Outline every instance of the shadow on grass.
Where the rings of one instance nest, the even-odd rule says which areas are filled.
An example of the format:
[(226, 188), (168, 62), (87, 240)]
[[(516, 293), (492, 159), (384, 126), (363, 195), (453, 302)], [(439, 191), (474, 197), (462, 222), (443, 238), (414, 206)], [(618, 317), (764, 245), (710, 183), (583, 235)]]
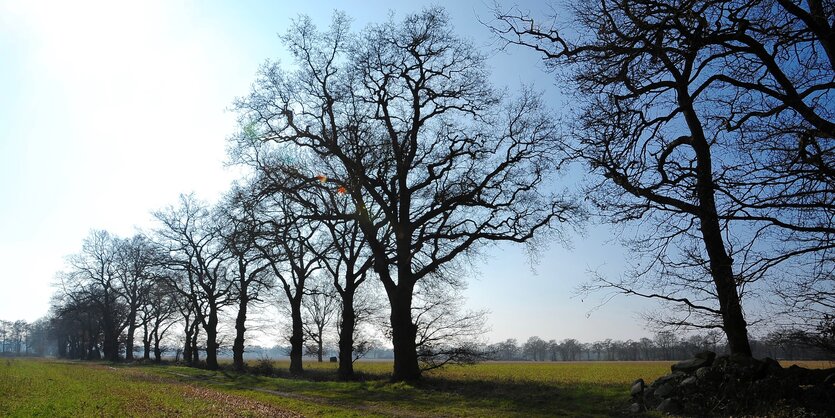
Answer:
[(337, 381), (335, 372), (327, 370), (306, 370), (302, 376), (292, 376), (284, 369), (269, 377), (236, 372), (228, 370), (212, 371), (191, 369), (187, 373), (194, 378), (229, 389), (244, 391), (253, 390), (274, 394), (277, 398), (290, 397), (309, 403), (348, 408), (394, 416), (436, 416), (440, 415), (469, 416), (603, 416), (626, 415), (628, 395), (626, 388), (616, 385), (577, 383), (550, 383), (504, 380), (464, 380), (430, 377), (411, 383), (391, 383), (386, 374), (362, 373), (353, 381)]

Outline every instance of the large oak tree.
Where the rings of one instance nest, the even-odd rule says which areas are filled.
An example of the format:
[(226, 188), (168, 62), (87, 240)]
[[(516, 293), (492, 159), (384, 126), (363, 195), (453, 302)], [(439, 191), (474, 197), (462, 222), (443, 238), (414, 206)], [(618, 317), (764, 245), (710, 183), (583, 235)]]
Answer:
[[(374, 257), (374, 270), (382, 282), (391, 308), (390, 319), (395, 357), (393, 379), (404, 380), (420, 378), (417, 348), (418, 329), (412, 316), (412, 301), (417, 284), (440, 270), (449, 262), (471, 254), (490, 241), (527, 242), (559, 222), (577, 219), (578, 207), (556, 191), (558, 133), (554, 121), (537, 96), (524, 88), (517, 96), (491, 88), (483, 57), (472, 44), (456, 36), (443, 9), (431, 8), (398, 20), (369, 26), (359, 33), (350, 32), (347, 17), (336, 15), (329, 30), (320, 33), (306, 17), (298, 20), (283, 38), (297, 64), (293, 72), (275, 62), (264, 65), (250, 95), (238, 101), (244, 128), (237, 145), (286, 153), (275, 161), (290, 175), (332, 188), (353, 202), (350, 218), (357, 222)], [(303, 172), (294, 168), (293, 155), (309, 156), (317, 172)]]
[[(758, 280), (769, 277), (804, 286), (829, 275), (831, 265), (833, 129), (832, 86), (833, 9), (829, 2), (814, 0), (802, 3), (789, 0), (683, 0), (667, 2), (648, 0), (606, 0), (572, 3), (565, 15), (539, 19), (518, 11), (498, 11), (493, 29), (508, 42), (532, 48), (542, 54), (546, 67), (575, 88), (582, 107), (577, 113), (572, 145), (574, 156), (600, 176), (587, 193), (607, 217), (616, 222), (639, 221), (650, 232), (632, 243), (645, 255), (629, 280), (602, 279), (603, 285), (626, 293), (662, 299), (681, 305), (681, 310), (663, 321), (677, 325), (723, 328), (733, 353), (751, 355), (742, 298)], [(792, 270), (778, 271), (787, 261), (797, 262)]]

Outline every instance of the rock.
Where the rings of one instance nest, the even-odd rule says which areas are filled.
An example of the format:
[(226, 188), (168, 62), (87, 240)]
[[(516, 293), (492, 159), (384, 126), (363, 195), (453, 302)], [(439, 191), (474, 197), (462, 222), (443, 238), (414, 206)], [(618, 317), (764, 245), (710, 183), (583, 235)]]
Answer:
[(757, 380), (765, 377), (767, 373), (767, 367), (765, 362), (756, 359), (752, 357), (738, 354), (734, 354), (729, 357), (725, 366), (722, 370), (723, 374), (736, 376), (737, 380), (748, 381)]
[(787, 369), (794, 372), (795, 372), (803, 370), (802, 368), (795, 364), (793, 364)]
[(716, 358), (716, 353), (709, 351), (704, 351), (695, 354), (694, 358), (677, 363), (671, 366), (671, 370), (674, 372), (679, 372), (691, 374), (700, 368), (711, 366)]
[(677, 391), (681, 394), (692, 394), (699, 391), (698, 379), (694, 376), (690, 376), (680, 382)]
[(654, 381), (652, 385), (657, 386), (666, 382), (671, 381), (677, 380), (685, 378), (687, 374), (680, 371), (675, 371), (670, 374), (666, 375), (660, 377)]
[(772, 374), (776, 372), (782, 371), (783, 369), (779, 362), (771, 358), (767, 357), (763, 359), (763, 360), (770, 374)]
[(675, 385), (671, 382), (665, 382), (656, 389), (654, 393), (655, 396), (661, 398), (665, 398), (673, 393), (675, 389)]
[(643, 409), (642, 405), (638, 403), (632, 403), (630, 407), (630, 412), (633, 413), (640, 413)]
[(655, 387), (653, 386), (649, 386), (644, 392), (644, 402), (648, 402), (654, 399), (655, 395)]
[(755, 371), (754, 375), (756, 379), (761, 379), (769, 376), (773, 376), (781, 373), (783, 369), (781, 365), (776, 360), (767, 357), (762, 360), (756, 360), (756, 363), (752, 367)]
[(697, 353), (693, 356), (696, 358), (703, 359), (707, 360), (711, 365), (716, 357), (716, 355), (714, 352), (710, 351), (703, 351), (698, 353)]
[(673, 399), (665, 399), (660, 403), (656, 409), (657, 411), (665, 413), (675, 413), (680, 410), (680, 406), (678, 402)]
[[(712, 359), (712, 365), (691, 369), (699, 361), (709, 362), (711, 354), (699, 353), (694, 359), (677, 364), (673, 372), (643, 385), (637, 380), (632, 384), (633, 392), (632, 401), (642, 408), (639, 413), (646, 411), (657, 411), (665, 414), (693, 416), (768, 416), (773, 414), (777, 416), (835, 416), (835, 369), (817, 369), (813, 370), (796, 367), (782, 368), (776, 360), (768, 358), (760, 360), (745, 356), (720, 356)], [(796, 412), (810, 410), (810, 414)]]
[(631, 387), (631, 396), (636, 397), (636, 396), (640, 396), (644, 390), (645, 386), (645, 384), (644, 380), (640, 378), (633, 382), (633, 383)]
[(713, 362), (713, 358), (699, 358), (698, 357), (688, 360), (682, 361), (671, 366), (671, 370), (689, 374), (694, 372), (698, 369), (704, 367), (710, 366)]
[(732, 354), (729, 358), (729, 362), (740, 366), (747, 367), (757, 368), (761, 366), (762, 362), (750, 356), (743, 355), (739, 354)]

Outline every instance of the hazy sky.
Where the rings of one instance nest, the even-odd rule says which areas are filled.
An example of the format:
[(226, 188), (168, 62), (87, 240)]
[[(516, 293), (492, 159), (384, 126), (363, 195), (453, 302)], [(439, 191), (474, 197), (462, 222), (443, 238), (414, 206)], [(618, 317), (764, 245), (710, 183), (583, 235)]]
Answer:
[[(391, 11), (400, 17), (431, 2), (413, 1), (254, 2), (163, 1), (119, 2), (0, 0), (0, 267), (0, 319), (35, 319), (47, 313), (55, 272), (62, 269), (65, 256), (77, 251), (91, 227), (126, 235), (151, 225), (150, 211), (175, 202), (179, 193), (192, 191), (210, 200), (226, 189), (235, 171), (224, 168), (226, 137), (235, 130), (235, 115), (228, 110), (234, 97), (246, 94), (259, 65), (269, 58), (287, 58), (276, 35), (285, 31), (293, 17), (308, 13), (319, 26), (327, 26), (333, 9), (342, 9), (354, 18), (354, 28), (385, 20)], [(555, 244), (542, 253), (534, 275), (521, 248), (506, 246), (491, 248), (479, 275), (465, 292), (470, 307), (490, 309), (491, 341), (537, 335), (547, 339), (577, 338), (586, 341), (604, 338), (638, 338), (648, 334), (636, 314), (653, 306), (641, 300), (618, 298), (587, 318), (595, 303), (572, 297), (575, 288), (586, 279), (589, 268), (616, 275), (626, 256), (618, 245), (606, 243), (611, 233), (604, 227), (591, 227), (585, 236), (572, 236), (573, 250)], [(490, 18), (489, 1), (456, 1), (447, 8), (457, 32), (493, 56), (489, 61), (495, 84), (513, 89), (524, 83), (542, 90), (558, 111), (562, 103), (552, 77), (542, 72), (537, 56), (527, 51), (496, 52), (489, 32), (476, 18)], [(549, 10), (535, 1), (521, 7), (535, 13)]]

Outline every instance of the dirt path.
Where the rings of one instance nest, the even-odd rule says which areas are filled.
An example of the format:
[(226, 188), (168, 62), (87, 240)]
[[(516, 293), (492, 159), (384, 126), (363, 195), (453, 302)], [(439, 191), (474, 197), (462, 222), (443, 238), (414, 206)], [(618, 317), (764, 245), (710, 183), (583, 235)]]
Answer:
[[(289, 418), (299, 418), (305, 416), (297, 412), (281, 408), (272, 404), (258, 401), (244, 396), (232, 394), (212, 389), (207, 387), (188, 384), (183, 384), (183, 390), (185, 395), (190, 398), (205, 400), (220, 407), (213, 411), (213, 416), (230, 417), (247, 416)], [(167, 379), (161, 376), (151, 374), (132, 368), (121, 368), (107, 367), (112, 370), (126, 375), (133, 379), (156, 382), (172, 383), (172, 379)], [(168, 373), (183, 378), (190, 378), (194, 376), (165, 371)]]
[[(348, 406), (325, 399), (291, 392), (281, 391), (249, 386), (239, 386), (239, 388), (249, 390), (270, 394), (275, 396), (288, 398), (316, 404), (367, 412), (391, 417), (414, 418), (419, 418), (425, 416), (412, 413), (367, 405), (354, 405)], [(196, 376), (168, 371), (163, 371), (166, 373), (177, 377), (177, 378), (202, 382), (212, 384), (222, 385), (229, 382), (218, 380), (205, 376)]]

